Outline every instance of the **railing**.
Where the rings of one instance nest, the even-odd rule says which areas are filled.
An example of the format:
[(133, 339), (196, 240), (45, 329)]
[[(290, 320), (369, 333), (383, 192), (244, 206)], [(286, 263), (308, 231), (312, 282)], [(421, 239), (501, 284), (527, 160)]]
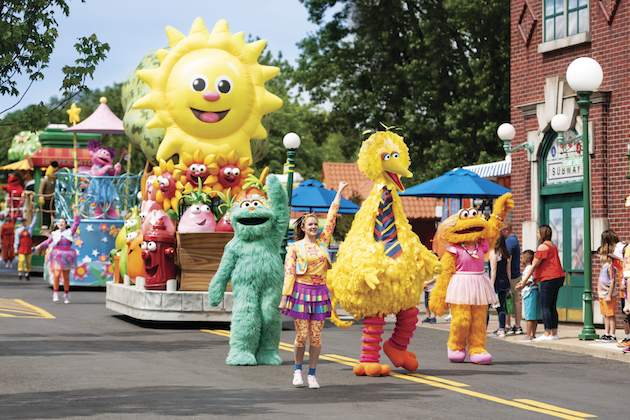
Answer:
[(54, 200), (57, 216), (68, 219), (72, 217), (72, 205), (76, 203), (81, 217), (89, 219), (117, 220), (122, 219), (139, 203), (138, 196), (141, 184), (142, 172), (138, 174), (126, 173), (115, 176), (93, 176), (89, 173), (79, 173), (75, 174), (66, 168), (63, 168), (57, 172), (57, 179), (55, 187)]

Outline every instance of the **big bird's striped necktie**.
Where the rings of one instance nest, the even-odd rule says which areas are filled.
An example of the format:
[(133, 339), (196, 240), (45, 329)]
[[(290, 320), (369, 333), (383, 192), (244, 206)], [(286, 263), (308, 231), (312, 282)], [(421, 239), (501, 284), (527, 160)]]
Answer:
[(391, 191), (384, 187), (379, 206), (379, 213), (376, 219), (374, 231), (374, 238), (377, 242), (379, 241), (383, 242), (386, 255), (394, 259), (402, 254), (402, 249), (397, 237), (397, 233), (393, 211), (393, 203)]

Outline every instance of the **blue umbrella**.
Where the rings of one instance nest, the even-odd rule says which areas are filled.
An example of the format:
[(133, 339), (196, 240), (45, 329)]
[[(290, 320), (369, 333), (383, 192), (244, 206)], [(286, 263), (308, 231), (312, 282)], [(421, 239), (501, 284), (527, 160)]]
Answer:
[[(325, 213), (327, 212), (336, 195), (336, 192), (326, 189), (323, 184), (313, 179), (309, 179), (300, 183), (298, 187), (293, 189), (291, 207), (293, 211), (299, 211)], [(338, 213), (343, 214), (354, 214), (361, 208), (358, 205), (342, 197), (340, 207)]]
[(474, 172), (461, 168), (457, 168), (439, 177), (407, 189), (404, 193), (400, 193), (401, 196), (437, 197), (442, 198), (496, 198), (506, 193), (510, 192), (510, 190), (500, 185), (481, 177)]

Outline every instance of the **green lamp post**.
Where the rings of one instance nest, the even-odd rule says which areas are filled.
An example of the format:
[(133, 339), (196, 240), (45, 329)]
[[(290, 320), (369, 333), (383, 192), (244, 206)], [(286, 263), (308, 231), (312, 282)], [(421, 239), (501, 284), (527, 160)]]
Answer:
[[(297, 154), (297, 150), (301, 143), (301, 139), (296, 133), (290, 132), (283, 137), (283, 144), (287, 150), (287, 161), (284, 168), (284, 172), (287, 176), (287, 180), (286, 187), (288, 196), (288, 200), (289, 212), (291, 207), (293, 184), (293, 178), (295, 167), (295, 158)], [(286, 255), (286, 249), (288, 242), (288, 234), (289, 230), (287, 228), (283, 241), (281, 253), (283, 263)]]
[[(598, 338), (593, 323), (592, 269), (591, 244), (591, 216), (590, 191), (589, 135), (588, 124), (589, 108), (591, 104), (590, 95), (599, 88), (603, 80), (603, 71), (598, 62), (588, 57), (580, 57), (573, 61), (567, 69), (566, 75), (568, 84), (578, 95), (578, 104), (580, 108), (582, 117), (582, 133), (581, 137), (583, 158), (583, 196), (584, 218), (584, 288), (583, 299), (584, 303), (583, 322), (583, 331), (578, 337), (582, 340), (593, 340)], [(575, 137), (570, 141), (576, 141)]]

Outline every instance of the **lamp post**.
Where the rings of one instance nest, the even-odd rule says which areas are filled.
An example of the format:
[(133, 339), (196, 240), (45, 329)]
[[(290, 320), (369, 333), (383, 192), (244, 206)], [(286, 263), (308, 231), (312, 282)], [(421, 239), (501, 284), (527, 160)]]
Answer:
[[(297, 150), (301, 143), (300, 137), (296, 133), (290, 132), (283, 137), (283, 144), (287, 150), (287, 161), (284, 166), (284, 172), (287, 176), (287, 181), (286, 186), (288, 197), (288, 206), (290, 211), (291, 207), (293, 183), (293, 178), (295, 166), (295, 158), (297, 154)], [(281, 252), (282, 261), (284, 261), (286, 254), (286, 249), (288, 242), (288, 227), (283, 240)]]
[(515, 129), (510, 123), (503, 123), (498, 127), (497, 132), (498, 136), (503, 142), (503, 148), (506, 154), (509, 154), (521, 148), (523, 148), (529, 152), (529, 153), (533, 153), (534, 149), (534, 143), (530, 140), (526, 141), (520, 145), (513, 148), (511, 146), (511, 142), (514, 138), (516, 134)]
[(584, 303), (583, 324), (583, 331), (578, 337), (582, 340), (592, 340), (598, 338), (593, 325), (592, 271), (591, 250), (591, 223), (590, 200), (590, 172), (589, 151), (588, 122), (589, 108), (591, 104), (590, 95), (599, 88), (603, 80), (603, 71), (598, 62), (588, 57), (580, 57), (572, 62), (567, 69), (566, 75), (568, 84), (579, 96), (578, 104), (581, 111), (582, 121), (583, 184), (584, 230), (584, 290), (583, 299)]

